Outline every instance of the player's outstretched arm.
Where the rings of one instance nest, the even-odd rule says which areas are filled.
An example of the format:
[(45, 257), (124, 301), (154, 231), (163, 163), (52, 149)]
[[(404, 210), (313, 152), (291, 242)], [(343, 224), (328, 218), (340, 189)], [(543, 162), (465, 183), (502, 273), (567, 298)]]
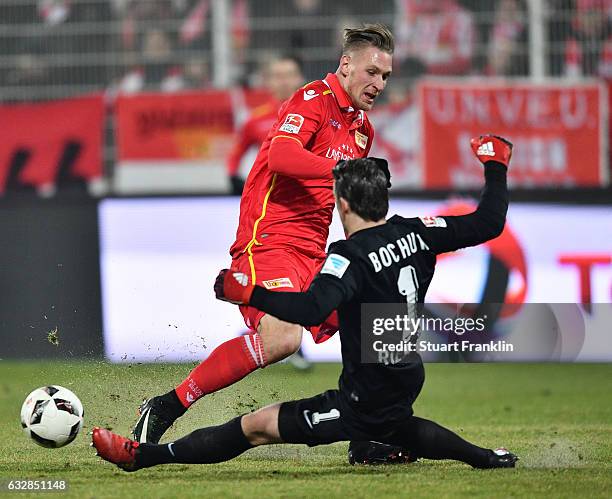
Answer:
[(471, 148), (478, 159), (484, 166), (485, 185), (477, 209), (472, 213), (461, 216), (448, 216), (442, 217), (445, 223), (425, 228), (424, 233), (434, 252), (442, 253), (470, 246), (476, 246), (499, 236), (503, 230), (505, 223), (509, 200), (507, 184), (507, 171), (512, 153), (512, 144), (507, 140), (501, 137), (492, 135), (486, 135), (471, 139)]

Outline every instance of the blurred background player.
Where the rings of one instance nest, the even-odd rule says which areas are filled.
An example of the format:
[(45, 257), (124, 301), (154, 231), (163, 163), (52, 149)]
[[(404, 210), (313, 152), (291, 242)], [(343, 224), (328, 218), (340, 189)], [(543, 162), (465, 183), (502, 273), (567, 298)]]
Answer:
[(244, 180), (241, 176), (239, 171), (241, 163), (246, 153), (252, 148), (260, 148), (278, 117), (278, 112), (283, 102), (290, 98), (299, 87), (304, 84), (304, 79), (301, 60), (294, 55), (284, 54), (266, 64), (262, 72), (263, 79), (262, 86), (270, 92), (271, 96), (269, 101), (254, 109), (251, 114), (239, 130), (237, 139), (227, 161), (227, 170), (231, 185), (233, 195), (241, 195), (244, 187)]
[(453, 75), (460, 74), (470, 71), (475, 48), (476, 29), (473, 14), (462, 6), (457, 0), (396, 0), (397, 8), (395, 30), (397, 41), (397, 56), (398, 60), (416, 59), (425, 65), (429, 74), (444, 75)]
[[(392, 70), (393, 35), (383, 24), (369, 24), (359, 28), (345, 30), (341, 57), (336, 72), (300, 88), (281, 108), (278, 120), (262, 146), (247, 180), (241, 200), (239, 223), (235, 242), (230, 249), (233, 269), (242, 271), (254, 285), (259, 284), (270, 290), (298, 292), (307, 288), (325, 261), (327, 241), (334, 205), (332, 169), (339, 160), (367, 157), (374, 138), (374, 131), (365, 112), (370, 110), (385, 87)], [(146, 401), (141, 406), (141, 415), (133, 431), (136, 441), (157, 443), (166, 430), (196, 401), (205, 395), (233, 384), (257, 369), (286, 358), (298, 350), (302, 339), (302, 326), (282, 321), (254, 307), (244, 305), (239, 308), (251, 333), (222, 343), (174, 390)], [(322, 325), (310, 327), (310, 331), (316, 344), (325, 341), (339, 330), (335, 311)]]

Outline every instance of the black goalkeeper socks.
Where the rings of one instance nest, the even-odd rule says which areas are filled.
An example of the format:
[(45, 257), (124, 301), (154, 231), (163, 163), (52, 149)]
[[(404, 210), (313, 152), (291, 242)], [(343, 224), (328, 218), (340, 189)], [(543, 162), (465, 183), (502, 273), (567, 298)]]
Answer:
[(149, 444), (140, 444), (137, 452), (136, 463), (138, 467), (147, 467), (159, 464), (173, 463), (194, 464), (208, 464), (226, 461), (238, 456), (247, 450), (253, 447), (248, 441), (241, 427), (242, 415), (222, 425), (200, 429), (172, 443), (159, 445)]
[(172, 444), (159, 444), (141, 443), (136, 450), (135, 459), (135, 464), (138, 469), (154, 466), (160, 464), (166, 464), (175, 462), (174, 457), (168, 446)]
[(416, 456), (431, 459), (449, 459), (461, 461), (477, 468), (488, 467), (492, 451), (472, 444), (451, 431), (430, 420), (412, 416), (408, 424), (402, 428), (402, 440), (407, 448)]

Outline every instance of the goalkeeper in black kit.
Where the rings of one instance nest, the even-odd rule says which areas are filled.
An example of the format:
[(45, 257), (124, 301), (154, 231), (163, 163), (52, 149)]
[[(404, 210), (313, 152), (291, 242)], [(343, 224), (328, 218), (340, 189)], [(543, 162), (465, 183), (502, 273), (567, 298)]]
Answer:
[(514, 467), (518, 458), (505, 449), (492, 450), (474, 445), (434, 422), (415, 416), (412, 407), (424, 383), (424, 368), (419, 354), (413, 351), (396, 364), (366, 364), (361, 362), (361, 304), (366, 303), (422, 303), (433, 275), (437, 254), (483, 243), (498, 236), (503, 230), (508, 204), (506, 173), (512, 152), (512, 144), (498, 136), (482, 136), (471, 141), (472, 150), (484, 165), (486, 184), (477, 209), (469, 215), (431, 218), (405, 218), (395, 215), (387, 220), (389, 175), (385, 160), (358, 159), (339, 162), (334, 169), (334, 188), (337, 208), (348, 239), (330, 244), (326, 262), (308, 290), (301, 293), (273, 292), (250, 284), (246, 276), (231, 270), (221, 271), (215, 285), (217, 298), (239, 304), (250, 304), (282, 320), (307, 326), (321, 323), (334, 309), (338, 309), (343, 367), (338, 388), (310, 398), (274, 404), (234, 419), (222, 425), (200, 429), (178, 440), (165, 444), (138, 443), (101, 428), (93, 430), (93, 444), (102, 458), (130, 471), (166, 463), (215, 463), (229, 460), (256, 446), (283, 443), (319, 445), (352, 440), (353, 452), (363, 452), (358, 441), (367, 446), (385, 445), (400, 449), (412, 460), (419, 458), (459, 460), (477, 468)]

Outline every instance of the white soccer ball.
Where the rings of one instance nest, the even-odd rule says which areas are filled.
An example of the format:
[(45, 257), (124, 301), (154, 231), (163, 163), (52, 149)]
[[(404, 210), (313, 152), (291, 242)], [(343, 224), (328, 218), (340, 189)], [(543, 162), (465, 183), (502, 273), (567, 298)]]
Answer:
[(72, 391), (57, 385), (52, 385), (39, 388), (30, 393), (22, 405), (21, 414), (21, 424), (24, 431), (35, 443), (44, 447), (53, 448), (65, 446), (75, 439), (82, 427), (84, 410), (81, 401)]

